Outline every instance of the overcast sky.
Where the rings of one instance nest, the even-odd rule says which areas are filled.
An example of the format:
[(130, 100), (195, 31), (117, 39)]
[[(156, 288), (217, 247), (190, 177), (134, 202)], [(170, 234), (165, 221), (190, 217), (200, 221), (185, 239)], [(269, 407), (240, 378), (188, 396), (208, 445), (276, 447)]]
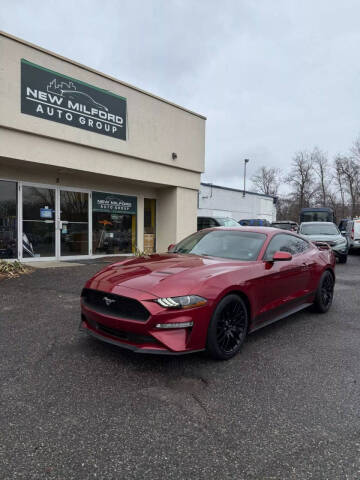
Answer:
[(0, 29), (99, 70), (207, 116), (206, 139), (206, 171), (202, 179), (218, 184), (242, 188), (243, 178), (243, 158), (249, 158), (248, 179), (262, 164), (287, 169), (295, 152), (317, 146), (328, 153), (331, 159), (336, 153), (346, 152), (360, 132), (360, 66), (359, 57), (360, 35), (360, 2), (356, 0), (145, 0), (42, 0), (0, 0)]

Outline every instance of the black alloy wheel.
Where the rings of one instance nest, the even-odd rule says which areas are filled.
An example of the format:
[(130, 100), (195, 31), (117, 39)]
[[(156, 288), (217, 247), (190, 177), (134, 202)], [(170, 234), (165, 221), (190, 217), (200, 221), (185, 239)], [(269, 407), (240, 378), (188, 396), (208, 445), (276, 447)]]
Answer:
[(246, 337), (248, 324), (248, 314), (246, 306), (243, 300), (237, 294), (230, 294), (222, 299), (217, 306), (211, 319), (208, 331), (207, 344), (207, 350), (213, 358), (217, 359), (226, 360), (231, 358), (238, 353)]
[(320, 313), (326, 313), (331, 306), (333, 300), (334, 286), (335, 282), (333, 276), (330, 271), (325, 271), (322, 276), (319, 283), (315, 298), (315, 302), (313, 303), (314, 310)]

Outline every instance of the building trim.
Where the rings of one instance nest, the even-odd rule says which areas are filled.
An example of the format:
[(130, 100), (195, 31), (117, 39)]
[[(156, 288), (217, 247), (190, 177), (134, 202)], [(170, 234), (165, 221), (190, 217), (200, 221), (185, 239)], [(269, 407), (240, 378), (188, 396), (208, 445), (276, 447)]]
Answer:
[[(97, 70), (65, 57), (34, 44), (19, 38), (1, 30), (0, 31), (0, 35), (13, 41), (17, 42), (51, 56), (60, 60), (64, 61), (82, 69), (90, 72), (117, 83), (123, 86), (131, 89), (153, 98), (169, 105), (205, 120), (206, 120), (206, 117), (202, 115), (163, 98), (127, 83), (120, 80), (112, 76), (106, 74)], [(109, 94), (111, 92), (105, 91)]]
[[(223, 190), (227, 190), (232, 191), (244, 193), (244, 189), (237, 189), (229, 187), (221, 186), (210, 183), (201, 182), (199, 186), (203, 186), (215, 188)], [(259, 196), (274, 199), (278, 198), (276, 197), (278, 196), (254, 192), (246, 191), (245, 189), (245, 194)]]
[[(91, 145), (79, 143), (74, 141), (61, 138), (50, 135), (24, 130), (17, 128), (5, 125), (0, 124), (0, 129), (5, 129), (10, 130), (16, 132), (20, 132), (24, 134), (43, 138), (61, 142), (74, 145), (80, 147), (92, 149), (107, 153), (119, 155), (121, 157), (126, 157), (148, 162), (152, 164), (173, 168), (179, 169), (188, 172), (199, 174), (203, 173), (203, 171), (199, 171), (179, 166), (175, 164), (160, 162), (143, 157), (130, 154), (126, 153), (121, 153), (115, 150), (96, 146), (97, 145)], [(93, 173), (97, 172), (88, 171), (86, 172)], [(58, 166), (56, 165), (48, 165), (51, 166)]]

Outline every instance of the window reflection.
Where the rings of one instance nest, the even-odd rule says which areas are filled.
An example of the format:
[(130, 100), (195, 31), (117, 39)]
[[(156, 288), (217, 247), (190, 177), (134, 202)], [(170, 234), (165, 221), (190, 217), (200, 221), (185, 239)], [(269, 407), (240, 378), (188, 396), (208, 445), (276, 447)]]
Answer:
[(55, 256), (55, 190), (44, 188), (25, 186), (23, 188), (23, 257), (50, 257)]
[(104, 212), (93, 212), (93, 254), (111, 254), (132, 253), (135, 247), (136, 241), (136, 215), (122, 214), (116, 214)]

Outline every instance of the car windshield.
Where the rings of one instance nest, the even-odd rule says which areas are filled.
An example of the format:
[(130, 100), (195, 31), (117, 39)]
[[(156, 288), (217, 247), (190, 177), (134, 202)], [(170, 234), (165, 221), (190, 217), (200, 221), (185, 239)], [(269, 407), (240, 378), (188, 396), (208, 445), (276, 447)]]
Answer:
[(216, 218), (216, 219), (221, 226), (228, 227), (239, 227), (239, 223), (234, 220), (235, 219), (229, 218)]
[(301, 214), (301, 218), (303, 222), (324, 221), (330, 221), (332, 220), (331, 216), (333, 215), (327, 211), (309, 211), (307, 212), (302, 212)]
[(200, 231), (179, 242), (173, 250), (174, 253), (178, 253), (211, 256), (246, 261), (256, 260), (263, 245), (266, 239), (266, 235), (253, 232), (244, 232), (239, 229), (239, 231), (223, 230), (215, 230), (206, 232)]
[(324, 224), (320, 222), (316, 224), (303, 225), (302, 224), (300, 233), (306, 235), (339, 235), (340, 233), (335, 224)]

